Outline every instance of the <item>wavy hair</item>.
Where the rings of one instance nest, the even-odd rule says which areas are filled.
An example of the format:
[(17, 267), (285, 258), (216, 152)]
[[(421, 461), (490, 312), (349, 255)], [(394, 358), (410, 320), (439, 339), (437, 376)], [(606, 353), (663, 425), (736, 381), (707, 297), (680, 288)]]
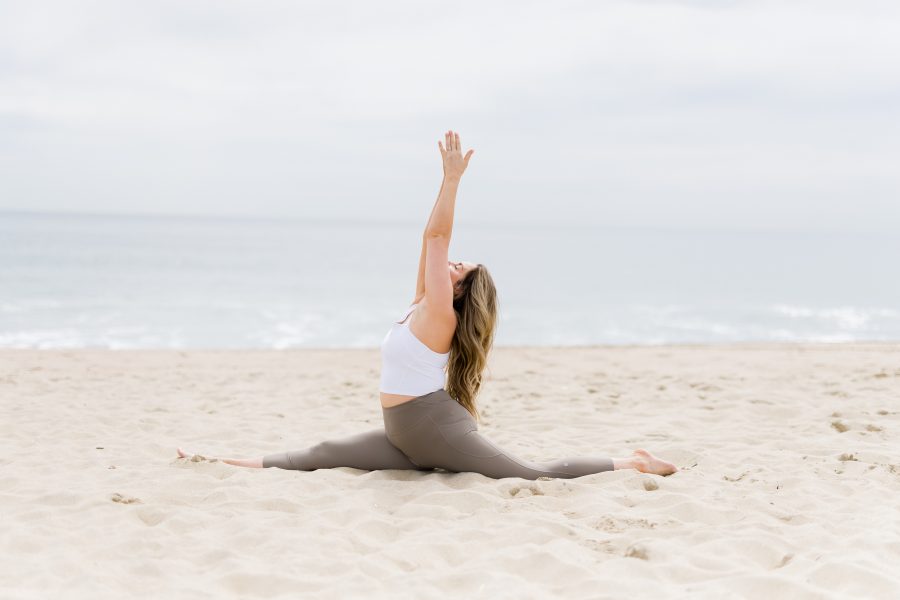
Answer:
[(463, 279), (458, 282), (454, 290), (453, 308), (457, 318), (457, 327), (452, 341), (447, 367), (447, 379), (446, 392), (472, 414), (477, 423), (481, 419), (475, 401), (483, 380), (483, 372), (487, 365), (488, 355), (493, 345), (498, 311), (496, 287), (490, 274), (484, 265), (478, 264)]

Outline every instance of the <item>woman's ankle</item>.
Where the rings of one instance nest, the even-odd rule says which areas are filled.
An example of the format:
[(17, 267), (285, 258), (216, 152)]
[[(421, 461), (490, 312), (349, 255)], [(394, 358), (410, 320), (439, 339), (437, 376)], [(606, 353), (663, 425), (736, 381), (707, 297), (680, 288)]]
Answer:
[(644, 473), (647, 469), (648, 463), (647, 459), (642, 456), (635, 455), (627, 458), (613, 459), (614, 470), (623, 469), (635, 469)]
[(631, 469), (636, 468), (635, 460), (632, 456), (628, 458), (612, 458), (614, 470), (627, 469)]

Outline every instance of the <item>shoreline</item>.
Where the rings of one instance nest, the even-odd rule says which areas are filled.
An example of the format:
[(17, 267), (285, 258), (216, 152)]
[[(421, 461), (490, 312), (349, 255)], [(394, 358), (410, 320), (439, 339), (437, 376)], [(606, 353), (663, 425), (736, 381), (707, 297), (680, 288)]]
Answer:
[[(758, 341), (686, 342), (654, 344), (576, 344), (569, 345), (549, 344), (523, 344), (494, 346), (493, 350), (536, 350), (543, 349), (564, 350), (597, 349), (658, 349), (699, 348), (772, 349), (797, 347), (849, 349), (855, 347), (873, 346), (877, 348), (900, 349), (900, 340), (856, 340), (852, 341)], [(54, 347), (50, 348), (14, 347), (0, 347), (0, 354), (10, 352), (53, 352), (66, 353), (89, 352), (176, 352), (183, 353), (206, 352), (272, 352), (279, 353), (302, 352), (377, 352), (381, 349), (377, 346), (311, 346), (284, 348), (250, 347), (245, 348), (207, 347), (172, 348), (168, 347), (119, 348), (82, 347), (74, 348)]]

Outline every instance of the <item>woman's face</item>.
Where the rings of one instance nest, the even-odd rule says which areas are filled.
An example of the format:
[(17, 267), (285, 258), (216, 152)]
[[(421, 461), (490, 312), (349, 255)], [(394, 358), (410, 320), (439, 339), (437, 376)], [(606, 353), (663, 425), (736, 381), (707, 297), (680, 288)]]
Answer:
[(463, 262), (448, 261), (449, 275), (453, 286), (455, 287), (459, 281), (465, 277), (469, 272), (477, 267), (477, 264), (469, 262)]

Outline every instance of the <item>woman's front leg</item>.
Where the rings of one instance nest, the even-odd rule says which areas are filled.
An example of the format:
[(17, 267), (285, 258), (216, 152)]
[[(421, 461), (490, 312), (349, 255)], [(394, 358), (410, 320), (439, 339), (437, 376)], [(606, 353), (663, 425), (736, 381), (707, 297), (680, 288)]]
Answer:
[(392, 469), (419, 470), (423, 468), (415, 464), (402, 452), (390, 443), (383, 428), (379, 428), (339, 438), (326, 440), (304, 449), (267, 455), (263, 457), (262, 466), (308, 471), (325, 468), (348, 467), (364, 470), (379, 470)]
[(201, 460), (218, 460), (232, 465), (255, 468), (263, 468), (263, 457), (246, 459), (228, 458), (207, 457), (200, 455), (196, 455), (187, 452), (179, 447), (177, 451), (180, 458), (193, 459), (194, 456), (199, 456)]
[[(265, 455), (259, 458), (245, 459), (221, 458), (217, 459), (232, 465), (250, 467), (276, 467), (284, 469), (309, 471), (325, 468), (350, 467), (365, 470), (382, 470), (389, 469), (412, 470), (430, 470), (426, 467), (420, 467), (414, 463), (402, 452), (390, 443), (383, 428), (379, 428), (339, 438), (326, 440), (302, 449)], [(186, 458), (192, 458), (190, 454), (178, 448), (179, 456)]]

